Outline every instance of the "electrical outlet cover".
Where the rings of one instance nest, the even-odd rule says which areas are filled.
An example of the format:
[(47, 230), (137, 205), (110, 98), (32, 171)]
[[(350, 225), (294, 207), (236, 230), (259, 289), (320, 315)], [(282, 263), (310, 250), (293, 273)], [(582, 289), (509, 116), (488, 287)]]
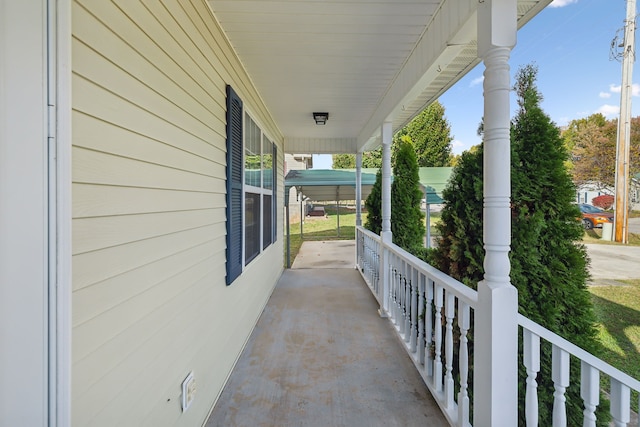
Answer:
[(182, 383), (182, 411), (185, 412), (189, 407), (193, 401), (195, 397), (196, 389), (196, 385), (194, 375), (192, 370), (187, 376)]

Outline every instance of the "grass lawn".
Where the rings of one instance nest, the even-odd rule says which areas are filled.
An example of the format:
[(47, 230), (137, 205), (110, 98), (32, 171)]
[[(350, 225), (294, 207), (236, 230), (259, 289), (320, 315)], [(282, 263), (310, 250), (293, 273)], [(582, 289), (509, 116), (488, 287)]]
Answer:
[[(351, 240), (355, 239), (355, 224), (356, 218), (355, 209), (341, 206), (339, 218), (340, 222), (340, 227), (339, 232), (337, 225), (338, 219), (337, 210), (334, 205), (325, 205), (325, 209), (326, 217), (306, 217), (302, 226), (302, 238), (301, 231), (300, 222), (290, 223), (290, 262), (293, 263), (304, 240), (316, 241), (321, 240)], [(364, 224), (366, 220), (366, 212), (362, 212), (362, 223)], [(286, 262), (286, 243), (285, 245), (285, 264)]]
[[(590, 230), (585, 230), (583, 241), (585, 243), (592, 243), (605, 244), (618, 245), (622, 243), (604, 240), (601, 240), (602, 233), (602, 229), (594, 229)], [(640, 246), (640, 234), (629, 233), (629, 245)]]
[[(621, 281), (629, 286), (593, 286), (589, 288), (591, 293), (595, 311), (598, 321), (599, 338), (604, 345), (604, 351), (599, 357), (615, 367), (635, 378), (640, 380), (640, 279)], [(634, 393), (632, 400), (634, 410), (638, 411), (638, 396)]]

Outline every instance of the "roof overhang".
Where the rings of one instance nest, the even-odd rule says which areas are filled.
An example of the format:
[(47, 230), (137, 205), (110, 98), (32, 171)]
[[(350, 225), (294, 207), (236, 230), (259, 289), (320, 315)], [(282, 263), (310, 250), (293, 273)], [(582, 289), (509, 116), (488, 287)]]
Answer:
[[(286, 152), (333, 153), (353, 153), (375, 149), (380, 143), (380, 127), (383, 122), (392, 122), (394, 131), (401, 127), (454, 84), (477, 64), (477, 0), (427, 0), (419, 1), (389, 0), (327, 1), (319, 2), (304, 0), (208, 0), (214, 15), (257, 89), (283, 136)], [(518, 27), (523, 26), (552, 0), (518, 0)], [(319, 111), (330, 113), (327, 125), (316, 125), (311, 114)]]

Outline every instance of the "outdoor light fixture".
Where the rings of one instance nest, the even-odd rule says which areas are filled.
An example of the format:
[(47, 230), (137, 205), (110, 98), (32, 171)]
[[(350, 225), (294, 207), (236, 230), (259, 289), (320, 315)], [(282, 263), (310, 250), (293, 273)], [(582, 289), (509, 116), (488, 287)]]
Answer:
[(325, 112), (313, 112), (313, 117), (317, 125), (325, 125), (328, 119), (329, 115), (329, 113)]

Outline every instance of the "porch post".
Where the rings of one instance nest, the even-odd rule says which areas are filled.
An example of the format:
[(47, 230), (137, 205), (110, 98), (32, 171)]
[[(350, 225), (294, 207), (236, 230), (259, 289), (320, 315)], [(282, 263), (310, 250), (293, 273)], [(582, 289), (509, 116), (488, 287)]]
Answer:
[(510, 200), (510, 119), (509, 96), (510, 92), (509, 55), (516, 41), (517, 21), (517, 0), (486, 0), (478, 5), (478, 55), (485, 63), (484, 82), (484, 174), (483, 237), (485, 253), (484, 264), (484, 280), (478, 284), (478, 309), (476, 313), (477, 324), (475, 336), (476, 353), (474, 375), (474, 426), (517, 426), (517, 344), (518, 331), (517, 320), (518, 300), (516, 288), (511, 285), (509, 276), (510, 266), (509, 258), (511, 225)]
[(381, 309), (381, 315), (388, 313), (389, 305), (390, 276), (388, 266), (388, 254), (386, 250), (386, 245), (392, 242), (391, 221), (391, 158), (392, 122), (384, 122), (382, 126), (382, 198), (381, 208), (382, 210), (382, 228), (381, 232), (382, 250), (379, 274), (383, 285), (383, 303)]
[(356, 155), (356, 186), (355, 190), (356, 204), (356, 226), (362, 226), (361, 213), (361, 200), (362, 196), (361, 187), (362, 186), (361, 182), (362, 166), (362, 153), (358, 152)]

